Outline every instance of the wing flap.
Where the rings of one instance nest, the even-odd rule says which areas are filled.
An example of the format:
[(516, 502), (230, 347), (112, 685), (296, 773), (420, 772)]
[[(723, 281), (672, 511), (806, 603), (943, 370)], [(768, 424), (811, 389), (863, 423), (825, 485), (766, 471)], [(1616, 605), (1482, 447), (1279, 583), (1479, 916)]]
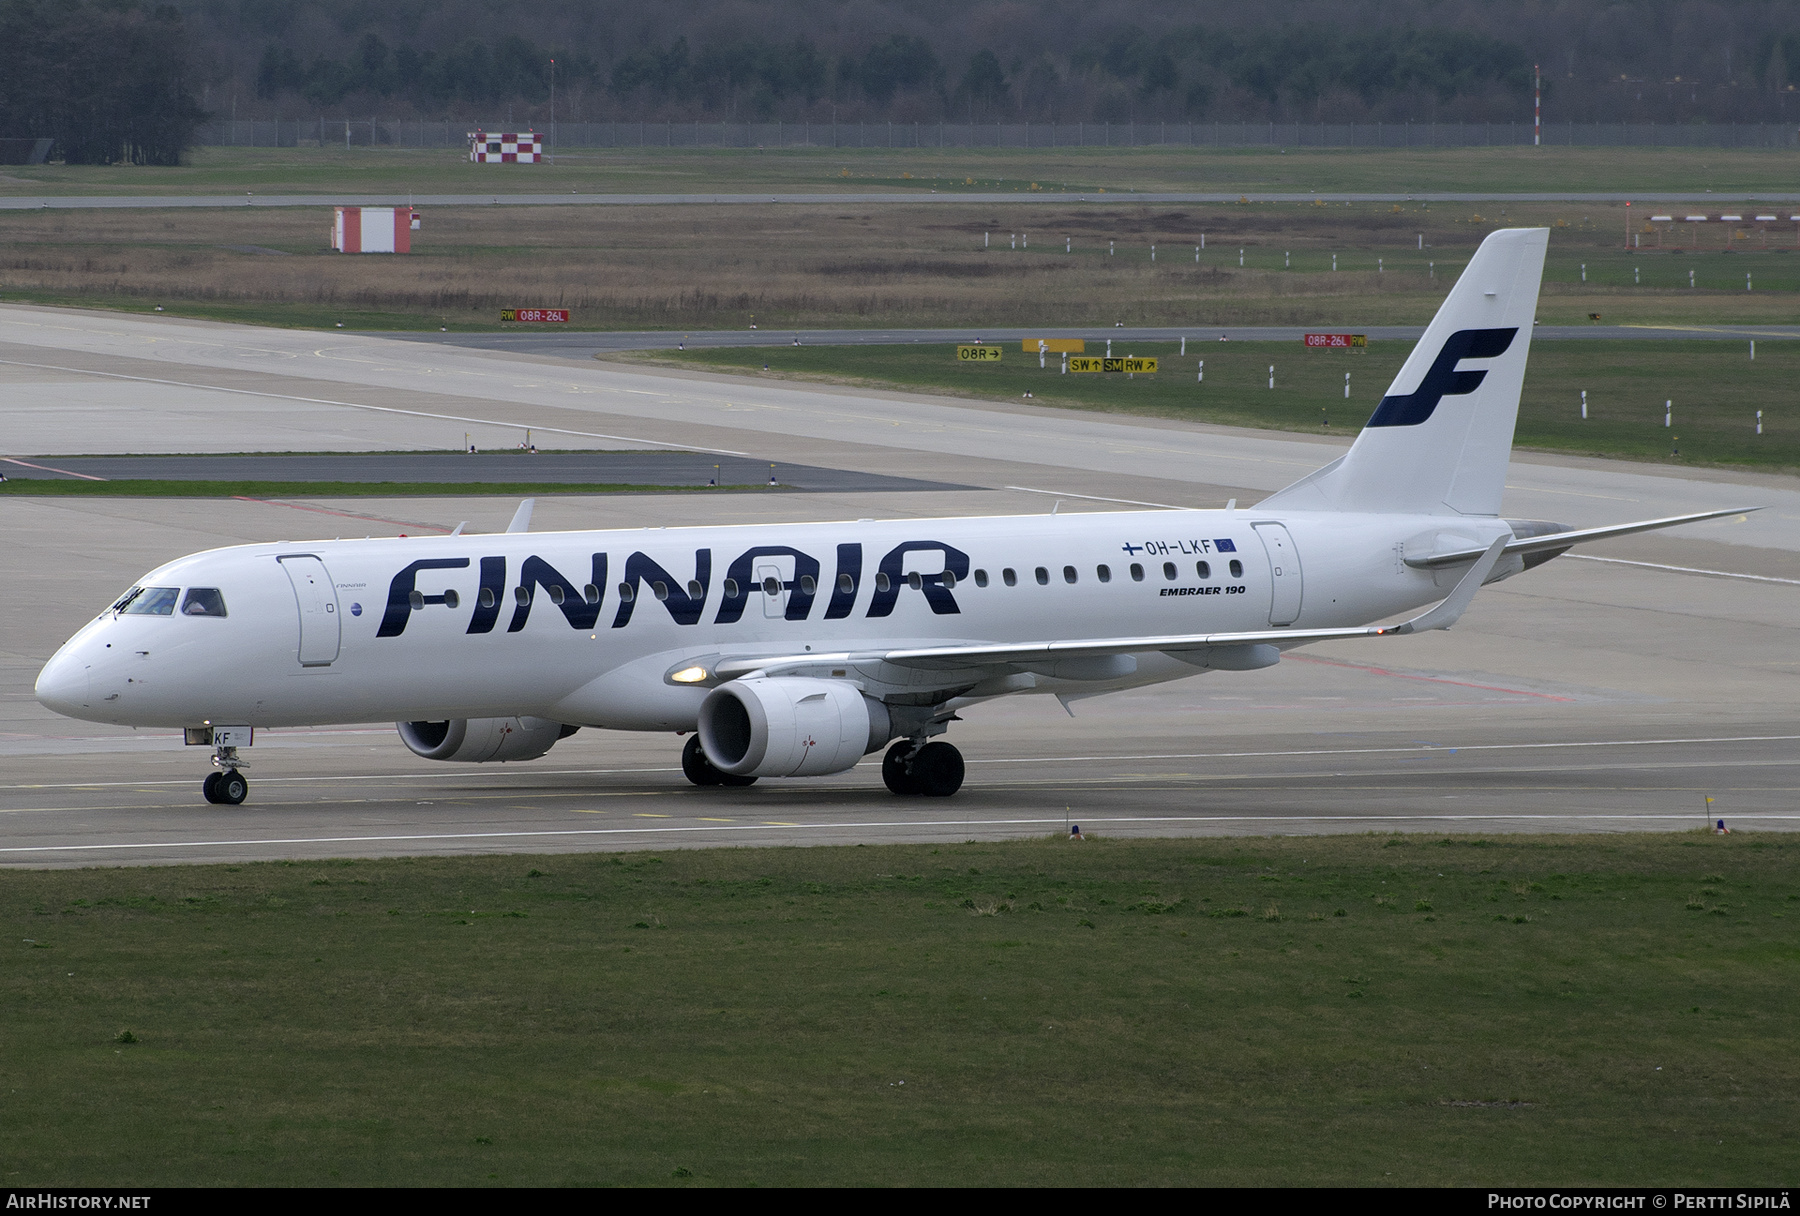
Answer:
[(1500, 537), (1478, 554), (1474, 566), (1461, 578), (1448, 597), (1425, 613), (1395, 625), (1302, 630), (1276, 629), (1252, 631), (966, 645), (830, 654), (810, 654), (724, 660), (713, 671), (718, 679), (731, 679), (756, 673), (775, 674), (786, 667), (814, 667), (833, 662), (881, 662), (927, 670), (961, 670), (1008, 666), (1041, 667), (1066, 659), (1158, 652), (1175, 653), (1212, 648), (1273, 644), (1286, 648), (1314, 642), (1371, 637), (1396, 636), (1451, 627), (1461, 615), (1503, 554), (1508, 539)]

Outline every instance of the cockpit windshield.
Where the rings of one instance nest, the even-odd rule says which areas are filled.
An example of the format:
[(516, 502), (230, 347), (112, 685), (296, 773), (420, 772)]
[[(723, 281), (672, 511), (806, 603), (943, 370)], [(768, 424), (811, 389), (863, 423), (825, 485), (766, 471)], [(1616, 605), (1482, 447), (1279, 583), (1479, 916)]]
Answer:
[(168, 616), (173, 614), (179, 595), (179, 588), (167, 587), (138, 588), (134, 593), (128, 594), (115, 611), (127, 614)]
[(202, 616), (225, 617), (227, 613), (221, 591), (215, 588), (197, 588), (189, 588), (182, 603), (181, 614), (189, 616)]

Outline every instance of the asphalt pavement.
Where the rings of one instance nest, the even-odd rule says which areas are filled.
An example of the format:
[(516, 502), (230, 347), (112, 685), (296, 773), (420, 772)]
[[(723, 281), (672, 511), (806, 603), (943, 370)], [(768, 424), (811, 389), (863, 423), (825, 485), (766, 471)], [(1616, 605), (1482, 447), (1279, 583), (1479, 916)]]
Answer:
[[(1800, 478), (1519, 454), (1508, 475), (1505, 514), (1584, 526), (1732, 506), (1764, 506), (1760, 512), (1592, 546), (1483, 590), (1453, 632), (1306, 647), (1266, 671), (1211, 675), (1075, 703), (1021, 696), (966, 710), (949, 736), (969, 760), (969, 783), (950, 801), (893, 799), (868, 767), (816, 781), (764, 781), (744, 791), (694, 790), (678, 774), (679, 737), (582, 730), (540, 761), (500, 766), (438, 765), (407, 753), (389, 723), (258, 733), (244, 806), (210, 807), (198, 795), (207, 755), (174, 732), (125, 730), (58, 718), (35, 703), (31, 685), (48, 654), (149, 567), (201, 548), (320, 535), (502, 530), (515, 504), (501, 497), (189, 499), (8, 496), (0, 513), (0, 582), (21, 606), (0, 638), (0, 865), (81, 865), (292, 857), (994, 838), (1061, 834), (1070, 820), (1101, 834), (1214, 835), (1337, 831), (1492, 832), (1699, 829), (1708, 810), (1742, 832), (1800, 827)], [(605, 439), (655, 450), (666, 445), (970, 488), (544, 497), (533, 519), (537, 530), (1113, 510), (1132, 502), (1206, 507), (1249, 502), (1333, 459), (1346, 441), (990, 403), (637, 369), (457, 347), (135, 317), (0, 307), (0, 431), (21, 459), (82, 444), (122, 453), (453, 450), (470, 430), (485, 449), (512, 446), (529, 426), (567, 450)]]

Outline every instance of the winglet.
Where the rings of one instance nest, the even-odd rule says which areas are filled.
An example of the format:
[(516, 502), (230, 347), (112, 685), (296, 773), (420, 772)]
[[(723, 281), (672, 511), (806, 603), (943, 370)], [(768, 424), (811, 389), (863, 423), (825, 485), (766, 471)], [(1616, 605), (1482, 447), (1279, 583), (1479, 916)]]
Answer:
[(1426, 613), (1383, 632), (1406, 634), (1429, 630), (1448, 629), (1458, 620), (1499, 560), (1510, 538), (1503, 536), (1495, 539), (1471, 568), (1459, 581), (1448, 597)]
[(521, 533), (528, 532), (535, 502), (535, 498), (527, 498), (522, 501), (506, 530), (507, 533)]

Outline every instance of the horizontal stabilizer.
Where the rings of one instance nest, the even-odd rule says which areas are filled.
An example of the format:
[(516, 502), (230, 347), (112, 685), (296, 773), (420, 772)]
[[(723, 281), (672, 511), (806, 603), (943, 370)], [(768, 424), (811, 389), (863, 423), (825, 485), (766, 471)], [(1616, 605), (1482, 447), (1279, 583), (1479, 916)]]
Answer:
[[(1564, 531), (1515, 539), (1505, 545), (1503, 555), (1525, 555), (1555, 550), (1564, 550), (1576, 544), (1628, 535), (1757, 511), (1762, 507), (1727, 509), (1596, 528)], [(1445, 552), (1405, 558), (1406, 565), (1417, 568), (1438, 568), (1462, 563), (1482, 556), (1483, 549), (1466, 548)]]

